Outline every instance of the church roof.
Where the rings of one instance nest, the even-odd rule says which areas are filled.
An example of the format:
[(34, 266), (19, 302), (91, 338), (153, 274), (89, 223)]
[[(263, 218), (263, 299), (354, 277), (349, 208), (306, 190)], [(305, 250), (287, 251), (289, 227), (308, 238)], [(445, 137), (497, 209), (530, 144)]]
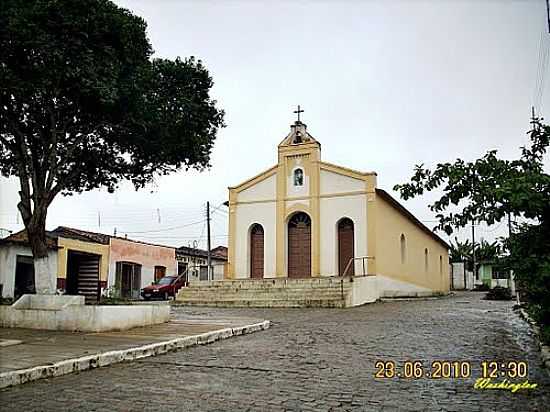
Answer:
[(450, 245), (416, 218), (415, 216), (383, 189), (376, 188), (376, 194), (382, 198), (386, 201), (399, 212), (410, 221), (427, 234), (446, 248), (450, 250)]

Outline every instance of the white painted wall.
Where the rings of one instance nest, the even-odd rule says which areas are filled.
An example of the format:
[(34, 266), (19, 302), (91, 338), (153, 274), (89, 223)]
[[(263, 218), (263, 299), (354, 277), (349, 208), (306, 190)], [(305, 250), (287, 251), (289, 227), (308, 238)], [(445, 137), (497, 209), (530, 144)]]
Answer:
[[(320, 203), (321, 238), (320, 245), (321, 254), (320, 259), (320, 270), (322, 276), (332, 276), (338, 274), (338, 258), (337, 225), (340, 219), (346, 217), (351, 219), (354, 224), (354, 252), (356, 257), (367, 255), (367, 199), (366, 194), (321, 198)], [(364, 189), (364, 181), (321, 170), (321, 193), (342, 193)], [(355, 260), (355, 274), (363, 274), (363, 269), (361, 260)]]
[(363, 276), (361, 277), (355, 277), (352, 284), (351, 291), (349, 299), (350, 299), (348, 306), (356, 306), (365, 304), (375, 302), (379, 297), (378, 285), (376, 276)]
[(237, 205), (234, 218), (236, 226), (235, 241), (235, 278), (250, 278), (250, 229), (253, 224), (257, 223), (263, 226), (264, 234), (264, 277), (275, 277), (276, 249), (276, 202), (267, 202), (265, 203), (243, 204)]
[[(0, 248), (0, 282), (3, 286), (2, 297), (9, 298), (7, 297), (13, 298), (17, 255), (24, 256), (28, 256), (32, 257), (32, 250), (28, 247), (17, 245), (2, 245)], [(51, 250), (50, 249), (48, 262), (49, 268), (49, 272), (57, 283), (57, 251)]]
[(242, 191), (238, 195), (238, 201), (244, 202), (246, 201), (271, 200), (275, 199), (276, 195), (276, 174), (271, 176)]
[(339, 193), (352, 191), (365, 190), (365, 182), (362, 180), (343, 175), (325, 170), (320, 170), (320, 194), (322, 195)]
[[(451, 263), (451, 272), (452, 280), (451, 287), (455, 290), (462, 290), (466, 289), (469, 290), (473, 289), (475, 285), (475, 281), (474, 277), (473, 272), (465, 270), (465, 264), (461, 262), (459, 263)], [(464, 283), (464, 273), (466, 272), (466, 288)]]

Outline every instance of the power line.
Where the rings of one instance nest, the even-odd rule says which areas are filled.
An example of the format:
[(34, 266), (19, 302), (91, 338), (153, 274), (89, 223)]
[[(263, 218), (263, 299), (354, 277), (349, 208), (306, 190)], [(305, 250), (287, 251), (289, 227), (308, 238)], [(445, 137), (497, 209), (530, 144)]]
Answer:
[(205, 222), (206, 219), (203, 219), (203, 220), (183, 225), (160, 229), (155, 230), (141, 231), (135, 231), (129, 232), (123, 231), (124, 233), (129, 234), (151, 233), (154, 233), (167, 231), (180, 229), (182, 228), (191, 226)]

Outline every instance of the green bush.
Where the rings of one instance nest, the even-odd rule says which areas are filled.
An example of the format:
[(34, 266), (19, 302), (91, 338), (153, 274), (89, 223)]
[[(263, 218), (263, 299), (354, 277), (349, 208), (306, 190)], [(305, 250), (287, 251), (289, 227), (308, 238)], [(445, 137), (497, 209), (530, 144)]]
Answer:
[(508, 288), (498, 286), (488, 291), (485, 298), (488, 300), (510, 300), (512, 299), (512, 295), (510, 289)]
[(479, 285), (476, 285), (473, 290), (476, 291), (489, 291), (490, 289), (489, 285), (483, 283)]
[(550, 325), (544, 325), (546, 326), (542, 326), (540, 330), (540, 340), (545, 344), (550, 346)]

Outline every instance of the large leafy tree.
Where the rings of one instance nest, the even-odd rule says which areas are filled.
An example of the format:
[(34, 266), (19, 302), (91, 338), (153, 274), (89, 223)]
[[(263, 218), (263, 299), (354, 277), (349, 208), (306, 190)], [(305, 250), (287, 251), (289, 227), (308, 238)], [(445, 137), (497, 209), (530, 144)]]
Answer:
[(411, 182), (394, 186), (405, 200), (437, 188), (442, 189), (443, 195), (429, 207), (436, 213), (439, 223), (435, 229), (443, 230), (449, 234), (457, 227), (464, 227), (472, 221), (484, 221), (490, 224), (501, 221), (509, 215), (521, 217), (526, 223), (516, 226), (512, 234), (504, 243), (508, 256), (507, 261), (512, 270), (532, 313), (542, 324), (550, 339), (550, 175), (544, 171), (545, 160), (550, 138), (550, 126), (542, 123), (540, 119), (533, 118), (530, 133), (530, 146), (521, 148), (521, 156), (515, 160), (498, 159), (496, 151), (491, 151), (472, 163), (458, 159), (453, 163), (440, 163), (432, 170), (426, 168), (422, 165), (416, 166)]
[(209, 95), (213, 81), (203, 64), (193, 58), (170, 60), (152, 58), (152, 47), (146, 35), (146, 24), (143, 19), (107, 0), (2, 0), (0, 15), (0, 174), (18, 177), (21, 187), (18, 207), (28, 234), (34, 256), (38, 282), (45, 269), (37, 263), (47, 258), (45, 227), (48, 208), (56, 196), (106, 187), (112, 192), (123, 178), (132, 181), (138, 189), (158, 175), (169, 173), (182, 168), (195, 168), (200, 170), (209, 166), (211, 148), (218, 130), (223, 124), (223, 113)]

